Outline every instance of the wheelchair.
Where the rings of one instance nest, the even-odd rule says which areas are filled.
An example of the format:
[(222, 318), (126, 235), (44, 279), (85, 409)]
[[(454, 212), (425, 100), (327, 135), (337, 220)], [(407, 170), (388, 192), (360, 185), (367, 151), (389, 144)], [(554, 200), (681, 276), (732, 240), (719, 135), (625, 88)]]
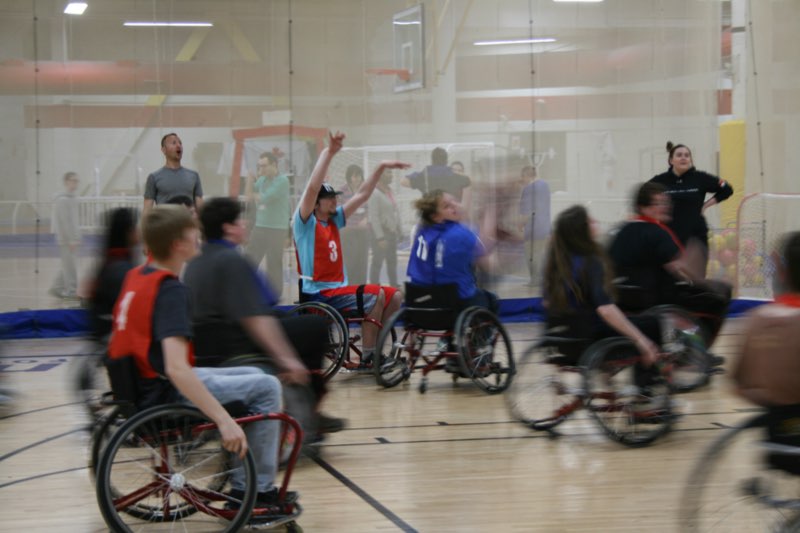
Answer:
[[(708, 384), (712, 375), (723, 373), (716, 358), (708, 349), (714, 341), (725, 317), (713, 317), (707, 314), (693, 312), (676, 305), (656, 305), (649, 308), (644, 302), (648, 300), (643, 294), (642, 287), (615, 283), (619, 306), (625, 313), (656, 316), (660, 320), (664, 334), (664, 345), (673, 353), (673, 388), (675, 392), (688, 392)], [(709, 320), (717, 321), (713, 327), (709, 327)]]
[[(294, 494), (286, 491), (300, 451), (302, 431), (295, 420), (283, 413), (255, 414), (247, 412), (239, 402), (224, 406), (240, 425), (266, 420), (279, 420), (282, 424), (282, 442), (287, 442), (287, 433), (293, 432), (295, 437), (276, 503), (267, 507), (253, 508), (257, 495), (256, 466), (250, 449), (240, 462), (223, 448), (221, 437), (214, 424), (197, 409), (179, 404), (162, 405), (139, 411), (135, 407), (135, 363), (128, 357), (109, 362), (109, 375), (114, 393), (114, 425), (107, 426), (107, 433), (95, 436), (107, 441), (100, 449), (94, 470), (97, 500), (102, 516), (113, 532), (144, 531), (172, 531), (176, 530), (236, 532), (244, 528), (262, 529), (285, 526), (288, 531), (301, 531), (295, 522), (302, 510)], [(244, 470), (245, 490), (233, 493), (230, 486), (231, 473), (238, 466)]]
[[(515, 365), (510, 337), (496, 315), (487, 309), (475, 306), (464, 309), (459, 300), (456, 285), (422, 286), (406, 283), (405, 306), (396, 312), (380, 332), (376, 346), (376, 359), (380, 363), (373, 366), (377, 383), (386, 388), (393, 387), (408, 379), (415, 370), (421, 370), (422, 376), (419, 386), (419, 393), (425, 393), (428, 386), (428, 374), (434, 370), (444, 369), (451, 372), (454, 384), (460, 376), (471, 380), (486, 393), (495, 394), (502, 392), (508, 387), (514, 377)], [(402, 323), (404, 328), (398, 337), (394, 330)], [(433, 350), (433, 341), (438, 344)]]
[(672, 411), (671, 388), (669, 381), (670, 365), (667, 357), (647, 370), (639, 366), (640, 354), (632, 342), (625, 337), (613, 337), (596, 341), (556, 336), (561, 330), (554, 328), (529, 348), (519, 360), (514, 381), (505, 396), (507, 406), (513, 418), (534, 430), (547, 431), (553, 438), (559, 435), (555, 428), (579, 409), (585, 408), (610, 439), (629, 447), (646, 446), (670, 431), (674, 418)]
[[(348, 310), (344, 313), (325, 303), (311, 300), (309, 296), (302, 292), (302, 280), (300, 281), (300, 300), (288, 313), (292, 315), (302, 315), (306, 314), (322, 316), (328, 325), (328, 349), (323, 359), (322, 375), (326, 381), (330, 379), (341, 370), (351, 372), (372, 369), (371, 363), (362, 364), (362, 332), (355, 332), (355, 328), (363, 327), (364, 322), (374, 325), (380, 332), (383, 326), (381, 322), (368, 316), (356, 309)], [(391, 336), (396, 340), (396, 333), (393, 329)]]
[[(764, 412), (754, 415), (737, 426), (728, 428), (710, 444), (698, 459), (691, 473), (681, 499), (679, 518), (681, 531), (702, 532), (725, 531), (800, 532), (800, 410), (794, 405), (794, 413)], [(791, 430), (780, 435), (783, 429)]]

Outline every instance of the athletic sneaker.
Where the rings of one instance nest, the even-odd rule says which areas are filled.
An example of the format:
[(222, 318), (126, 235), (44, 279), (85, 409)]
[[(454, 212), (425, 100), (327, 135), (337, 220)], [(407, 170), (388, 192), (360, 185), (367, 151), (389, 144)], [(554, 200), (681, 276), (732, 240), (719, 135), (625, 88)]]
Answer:
[(720, 366), (724, 365), (725, 361), (725, 357), (716, 355), (710, 352), (708, 352), (708, 354), (711, 366), (717, 367)]
[[(277, 487), (272, 487), (270, 490), (258, 493), (254, 505), (254, 509), (263, 509), (279, 505), (279, 491)], [(234, 500), (226, 503), (226, 508), (230, 510), (235, 510), (239, 508), (244, 497), (244, 490), (232, 489), (226, 495)], [(293, 503), (297, 501), (298, 495), (296, 491), (287, 491), (285, 498), (283, 503)]]
[(319, 433), (334, 433), (340, 431), (345, 428), (347, 424), (347, 420), (342, 418), (334, 417), (319, 413), (317, 417), (317, 428)]
[(440, 337), (437, 343), (436, 350), (439, 354), (446, 352), (455, 351), (454, 347), (452, 343), (452, 338), (448, 336), (446, 337)]

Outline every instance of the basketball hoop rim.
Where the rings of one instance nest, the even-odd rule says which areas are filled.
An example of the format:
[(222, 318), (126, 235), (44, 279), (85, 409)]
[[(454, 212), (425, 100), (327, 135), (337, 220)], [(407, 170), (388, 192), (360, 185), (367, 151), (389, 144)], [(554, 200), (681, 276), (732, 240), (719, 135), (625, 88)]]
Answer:
[(365, 70), (368, 75), (393, 75), (401, 79), (402, 81), (407, 82), (410, 80), (410, 71), (407, 69), (394, 69), (374, 68)]

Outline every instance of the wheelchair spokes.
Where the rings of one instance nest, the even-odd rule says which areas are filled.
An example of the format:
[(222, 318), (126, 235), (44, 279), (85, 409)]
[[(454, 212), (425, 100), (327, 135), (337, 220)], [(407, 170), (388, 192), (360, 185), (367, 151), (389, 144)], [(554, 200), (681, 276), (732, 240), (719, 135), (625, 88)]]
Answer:
[(800, 531), (800, 474), (772, 466), (769, 461), (772, 454), (781, 452), (788, 458), (800, 458), (800, 447), (773, 448), (772, 444), (763, 442), (767, 435), (767, 415), (759, 414), (736, 427), (727, 429), (717, 438), (712, 441), (697, 462), (690, 476), (682, 497), (680, 513), (680, 526), (682, 531), (696, 532), (737, 531), (768, 531), (791, 532)]

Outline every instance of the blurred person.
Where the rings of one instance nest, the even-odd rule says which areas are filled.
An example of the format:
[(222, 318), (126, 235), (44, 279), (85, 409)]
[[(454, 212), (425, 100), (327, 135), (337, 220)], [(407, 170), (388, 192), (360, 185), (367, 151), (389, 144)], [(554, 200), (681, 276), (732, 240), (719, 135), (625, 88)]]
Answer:
[[(749, 401), (766, 408), (768, 413), (767, 432), (770, 441), (778, 444), (800, 447), (800, 330), (797, 326), (800, 322), (800, 232), (792, 232), (783, 240), (777, 274), (787, 291), (775, 297), (774, 302), (756, 308), (748, 313), (732, 376), (738, 394)], [(800, 475), (800, 461), (795, 451), (794, 455), (770, 453), (767, 458), (770, 465)]]
[(792, 232), (785, 238), (780, 254), (780, 260), (776, 274), (788, 291), (775, 297), (773, 302), (756, 308), (748, 313), (741, 343), (739, 347), (734, 370), (732, 375), (739, 394), (753, 403), (766, 407), (793, 406), (800, 417), (800, 357), (797, 352), (800, 345), (800, 250), (800, 232)]
[(140, 241), (137, 229), (137, 211), (131, 208), (118, 208), (109, 212), (107, 218), (107, 227), (102, 248), (99, 265), (90, 284), (88, 303), (92, 335), (96, 341), (105, 342), (112, 329), (111, 317), (125, 277), (130, 270), (137, 265), (134, 251)]
[(393, 175), (391, 171), (387, 169), (382, 175), (373, 193), (368, 202), (368, 218), (371, 230), (372, 240), (372, 257), (369, 280), (373, 284), (380, 284), (381, 270), (385, 263), (390, 286), (398, 287), (397, 272), (397, 247), (402, 234), (400, 214), (391, 186)]
[[(382, 161), (344, 206), (337, 206), (337, 196), (341, 193), (324, 181), (333, 157), (341, 149), (345, 136), (338, 132), (329, 136), (329, 146), (322, 150), (294, 214), (292, 227), (298, 260), (298, 271), (301, 281), (301, 299), (325, 302), (343, 313), (352, 311), (380, 322), (386, 321), (402, 305), (402, 295), (396, 288), (371, 284), (365, 285), (350, 285), (344, 266), (339, 230), (346, 226), (346, 220), (369, 199), (383, 173), (388, 169), (408, 169), (408, 164), (397, 161)], [(362, 366), (371, 361), (378, 332), (374, 324), (363, 322), (363, 333)]]
[(290, 188), (289, 177), (279, 172), (278, 159), (273, 153), (265, 152), (258, 157), (258, 177), (248, 176), (245, 194), (255, 207), (255, 222), (247, 245), (246, 252), (258, 266), (264, 258), (268, 278), (277, 298), (281, 298), (284, 286), (283, 261), (285, 244), (289, 234), (290, 212)]
[(106, 213), (106, 227), (98, 264), (90, 280), (84, 282), (84, 295), (89, 318), (91, 346), (85, 351), (83, 357), (73, 359), (72, 385), (77, 396), (85, 408), (91, 422), (86, 428), (91, 431), (107, 408), (102, 395), (108, 390), (108, 383), (103, 363), (112, 329), (112, 319), (113, 311), (127, 273), (137, 265), (135, 252), (139, 242), (139, 235), (137, 225), (137, 210), (130, 208), (116, 208)]
[(455, 172), (448, 164), (448, 154), (444, 148), (438, 147), (431, 151), (431, 164), (427, 166), (421, 171), (414, 172), (401, 179), (400, 185), (418, 190), (423, 193), (439, 189), (452, 195), (462, 206), (465, 212), (469, 212), (471, 204), (471, 182), (470, 178), (460, 173)]
[(551, 232), (551, 195), (548, 183), (539, 177), (535, 166), (525, 166), (521, 171), (521, 180), (524, 184), (521, 194), (519, 205), (519, 212), (524, 229), (523, 234), (525, 249), (525, 256), (528, 268), (530, 286), (539, 286), (541, 282), (543, 258), (546, 254), (547, 243)]
[(232, 453), (235, 462), (231, 475), (232, 497), (241, 501), (245, 487), (244, 471), (237, 463), (251, 448), (256, 464), (257, 506), (266, 506), (276, 503), (279, 495), (274, 483), (276, 474), (280, 426), (279, 421), (265, 420), (240, 427), (222, 405), (241, 401), (249, 411), (257, 413), (279, 412), (281, 408), (281, 385), (277, 378), (252, 367), (212, 368), (196, 368), (190, 312), (191, 302), (190, 291), (177, 277), (185, 262), (196, 255), (198, 238), (196, 224), (187, 210), (173, 205), (161, 205), (150, 210), (143, 216), (142, 229), (143, 239), (152, 257), (151, 261), (129, 271), (124, 281), (120, 299), (114, 309), (113, 329), (109, 349), (109, 358), (116, 359), (132, 355), (137, 367), (140, 394), (137, 408), (142, 409), (161, 404), (178, 402), (195, 406), (217, 426), (224, 448)]
[[(3, 372), (0, 372), (0, 415), (4, 415), (13, 409), (17, 393), (14, 389), (6, 384), (7, 377), (7, 373)], [(0, 321), (0, 355), (2, 355), (11, 329), (11, 325), (3, 321)]]
[(575, 205), (561, 212), (556, 219), (554, 232), (549, 246), (544, 275), (543, 299), (546, 315), (547, 329), (564, 329), (567, 333), (558, 335), (591, 341), (622, 335), (631, 340), (641, 354), (643, 365), (650, 366), (656, 362), (659, 350), (656, 343), (661, 341), (660, 326), (657, 317), (643, 316), (626, 317), (613, 301), (611, 267), (604, 251), (595, 240), (597, 236), (597, 225), (583, 206)]
[(328, 326), (322, 317), (310, 315), (298, 316), (280, 316), (273, 307), (277, 299), (268, 282), (261, 277), (255, 265), (236, 249), (248, 239), (246, 227), (238, 200), (219, 196), (208, 201), (199, 214), (205, 239), (201, 254), (188, 262), (183, 278), (192, 295), (192, 319), (198, 366), (228, 366), (245, 364), (259, 367), (278, 376), (284, 384), (284, 393), (297, 386), (297, 394), (310, 399), (313, 409), (312, 413), (299, 412), (304, 404), (287, 401), (287, 410), (301, 422), (310, 439), (314, 440), (316, 431), (327, 433), (344, 428), (344, 420), (323, 415), (318, 407), (326, 391), (325, 383), (319, 372), (309, 375), (309, 370), (320, 370), (326, 346)]
[(60, 251), (60, 269), (49, 291), (52, 296), (69, 299), (77, 297), (77, 273), (76, 256), (81, 243), (81, 235), (79, 223), (79, 202), (76, 192), (79, 182), (78, 175), (74, 172), (66, 172), (63, 177), (63, 191), (55, 197), (53, 206), (52, 225)]
[(457, 285), (462, 307), (476, 305), (497, 312), (497, 297), (492, 293), (477, 286), (475, 275), (475, 267), (487, 268), (487, 250), (480, 238), (470, 229), (460, 222), (460, 211), (457, 200), (451, 195), (441, 190), (434, 190), (425, 194), (414, 203), (421, 220), (413, 237), (407, 272), (407, 276), (412, 283), (423, 286), (453, 284)]
[(614, 265), (615, 275), (623, 280), (624, 284), (636, 287), (636, 297), (619, 305), (626, 311), (640, 311), (661, 304), (674, 304), (697, 314), (713, 340), (721, 327), (731, 298), (731, 288), (729, 284), (714, 280), (697, 279), (687, 261), (683, 245), (668, 225), (671, 218), (671, 203), (666, 187), (659, 183), (651, 181), (640, 185), (634, 194), (633, 205), (635, 216), (620, 229), (612, 239), (609, 249), (609, 255)]
[[(349, 282), (353, 284), (363, 284), (367, 282), (367, 273), (369, 249), (372, 238), (370, 229), (368, 205), (364, 204), (357, 209), (347, 221), (347, 226), (340, 231), (344, 255), (344, 260)], [(341, 203), (346, 204), (356, 193), (364, 180), (363, 169), (358, 165), (352, 164), (347, 167), (345, 174), (346, 183), (341, 196)]]
[[(666, 146), (669, 167), (667, 171), (654, 177), (650, 180), (665, 186), (672, 203), (672, 219), (669, 226), (683, 246), (687, 249), (687, 262), (697, 278), (705, 278), (708, 259), (708, 227), (704, 214), (707, 209), (729, 198), (733, 193), (733, 189), (728, 182), (718, 177), (696, 169), (693, 165), (692, 154), (688, 147), (682, 144), (673, 144), (670, 140)], [(715, 194), (706, 200), (707, 194)]]
[(453, 161), (450, 165), (451, 170), (455, 173), (461, 175), (466, 175), (465, 170), (464, 164), (460, 161)]
[(201, 209), (203, 200), (203, 192), (199, 174), (195, 171), (182, 167), (181, 162), (183, 151), (182, 142), (176, 133), (168, 133), (161, 138), (161, 150), (165, 157), (165, 165), (160, 169), (148, 175), (146, 182), (142, 215), (146, 216), (147, 212), (156, 204), (163, 204), (175, 196), (182, 195), (191, 198), (195, 209)]

